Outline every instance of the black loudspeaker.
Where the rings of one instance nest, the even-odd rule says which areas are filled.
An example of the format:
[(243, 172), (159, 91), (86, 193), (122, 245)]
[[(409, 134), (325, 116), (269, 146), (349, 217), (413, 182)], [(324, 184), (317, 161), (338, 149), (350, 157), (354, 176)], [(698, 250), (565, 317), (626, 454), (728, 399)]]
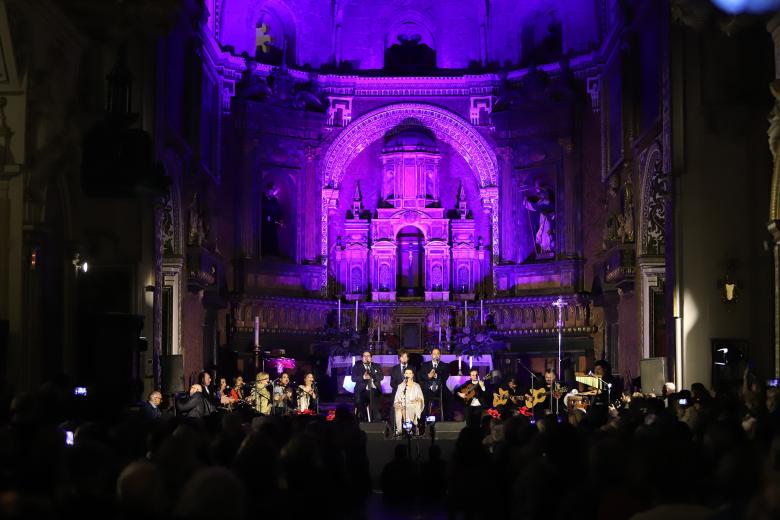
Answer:
[(162, 386), (161, 390), (163, 394), (170, 394), (185, 391), (184, 378), (183, 355), (165, 355), (161, 357), (161, 372)]
[(666, 358), (662, 357), (655, 357), (640, 360), (640, 373), (642, 389), (642, 393), (652, 393), (661, 396), (666, 380)]

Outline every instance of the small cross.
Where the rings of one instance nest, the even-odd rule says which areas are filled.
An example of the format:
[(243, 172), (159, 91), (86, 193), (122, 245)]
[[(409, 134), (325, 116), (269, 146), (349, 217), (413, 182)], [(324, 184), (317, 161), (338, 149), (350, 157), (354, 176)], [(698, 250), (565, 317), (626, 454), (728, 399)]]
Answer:
[(268, 34), (268, 26), (264, 23), (257, 27), (256, 28), (256, 48), (260, 47), (263, 53), (268, 53), (269, 49), (267, 44), (272, 42), (273, 38)]

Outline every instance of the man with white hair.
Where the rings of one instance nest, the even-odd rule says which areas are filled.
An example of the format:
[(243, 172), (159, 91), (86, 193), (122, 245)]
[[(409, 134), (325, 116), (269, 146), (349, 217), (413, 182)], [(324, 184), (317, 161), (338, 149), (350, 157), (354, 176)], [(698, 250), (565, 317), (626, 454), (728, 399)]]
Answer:
[(157, 419), (161, 418), (161, 412), (160, 407), (162, 400), (162, 396), (159, 391), (155, 390), (149, 394), (148, 399), (143, 405), (142, 410), (145, 416), (150, 419)]

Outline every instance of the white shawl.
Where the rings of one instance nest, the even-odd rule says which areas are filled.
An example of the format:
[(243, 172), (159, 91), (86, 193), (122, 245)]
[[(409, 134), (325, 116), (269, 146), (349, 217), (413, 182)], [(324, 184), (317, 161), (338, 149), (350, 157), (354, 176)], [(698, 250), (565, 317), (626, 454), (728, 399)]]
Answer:
[(424, 399), (420, 385), (413, 381), (407, 386), (407, 382), (405, 381), (398, 386), (394, 400), (394, 405), (397, 430), (400, 430), (401, 423), (405, 420), (416, 423), (419, 419), (422, 413), (424, 405)]

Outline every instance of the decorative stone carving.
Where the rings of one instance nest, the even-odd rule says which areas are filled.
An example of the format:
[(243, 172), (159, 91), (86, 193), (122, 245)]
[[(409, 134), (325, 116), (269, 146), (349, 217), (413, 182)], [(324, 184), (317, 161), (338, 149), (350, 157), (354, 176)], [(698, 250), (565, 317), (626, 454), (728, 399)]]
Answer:
[(631, 183), (627, 182), (623, 188), (624, 197), (622, 213), (617, 215), (617, 220), (616, 239), (623, 243), (630, 243), (634, 241), (634, 219), (633, 188)]
[(659, 143), (655, 143), (640, 156), (640, 165), (642, 173), (642, 202), (640, 248), (642, 254), (663, 254), (665, 242), (666, 197), (669, 191), (669, 180), (663, 170), (663, 159)]
[(770, 85), (770, 90), (775, 100), (774, 105), (770, 112), (768, 117), (769, 127), (767, 131), (769, 148), (773, 157), (773, 176), (770, 195), (770, 220), (773, 221), (780, 219), (780, 182), (780, 79), (776, 79)]
[(489, 124), (490, 120), (489, 116), (492, 111), (493, 100), (492, 96), (472, 96), (470, 99), (470, 120), (473, 125), (483, 126)]
[(160, 230), (160, 236), (164, 256), (173, 255), (175, 252), (175, 227), (174, 210), (172, 198), (168, 192), (162, 200), (162, 210)]
[(342, 127), (346, 126), (351, 122), (352, 116), (352, 97), (342, 97), (328, 96), (327, 126), (334, 127)]
[(203, 213), (198, 200), (198, 195), (196, 191), (189, 207), (189, 219), (188, 242), (189, 245), (203, 246), (207, 236), (207, 228), (204, 223)]
[(600, 113), (600, 98), (601, 94), (600, 87), (600, 78), (597, 76), (587, 78), (586, 83), (586, 92), (590, 97), (591, 101), (592, 113)]

